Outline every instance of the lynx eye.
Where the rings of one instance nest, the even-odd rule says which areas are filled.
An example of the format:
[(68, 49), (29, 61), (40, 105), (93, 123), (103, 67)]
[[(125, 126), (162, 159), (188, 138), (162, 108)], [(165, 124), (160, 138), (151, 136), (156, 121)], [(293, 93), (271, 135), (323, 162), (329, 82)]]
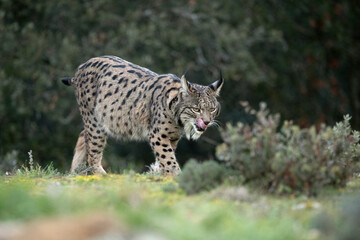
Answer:
[(210, 108), (210, 112), (212, 112), (212, 113), (216, 111), (216, 108)]
[(194, 107), (193, 109), (192, 107), (192, 111), (196, 113), (200, 113), (200, 108), (198, 108)]

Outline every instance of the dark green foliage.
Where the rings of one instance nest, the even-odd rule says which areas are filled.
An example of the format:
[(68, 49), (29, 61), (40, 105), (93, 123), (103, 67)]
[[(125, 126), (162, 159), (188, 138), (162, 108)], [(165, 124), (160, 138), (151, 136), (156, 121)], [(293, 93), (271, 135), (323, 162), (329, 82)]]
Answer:
[(9, 152), (4, 156), (0, 156), (0, 175), (3, 174), (8, 174), (14, 171), (17, 166), (18, 152), (15, 150), (11, 151), (13, 152)]
[(178, 180), (179, 186), (188, 194), (193, 194), (198, 193), (202, 191), (207, 191), (212, 189), (222, 183), (226, 175), (226, 169), (221, 165), (214, 161), (207, 161), (200, 163), (193, 159), (188, 161), (185, 165), (181, 174), (179, 175)]
[(246, 182), (255, 182), (272, 193), (304, 193), (308, 195), (315, 195), (325, 186), (332, 186), (336, 187), (343, 186), (355, 171), (359, 170), (360, 155), (359, 132), (350, 130), (350, 116), (345, 116), (343, 121), (332, 128), (322, 125), (317, 131), (315, 127), (302, 129), (290, 122), (286, 122), (280, 127), (279, 122), (279, 115), (270, 115), (265, 104), (261, 104), (260, 108), (257, 112), (244, 103), (245, 110), (256, 115), (256, 119), (252, 126), (240, 123), (236, 125), (228, 124), (222, 133), (224, 143), (217, 147), (217, 157), (226, 162), (228, 166), (244, 177)]

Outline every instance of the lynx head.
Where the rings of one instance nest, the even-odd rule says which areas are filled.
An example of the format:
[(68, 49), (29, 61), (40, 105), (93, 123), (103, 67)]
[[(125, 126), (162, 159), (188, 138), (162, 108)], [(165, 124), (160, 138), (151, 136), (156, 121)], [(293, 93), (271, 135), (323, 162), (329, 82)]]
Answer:
[(181, 88), (178, 95), (179, 99), (178, 103), (175, 109), (176, 116), (178, 120), (178, 122), (184, 126), (185, 136), (186, 134), (187, 139), (198, 139), (205, 130), (210, 126), (216, 124), (215, 119), (220, 113), (220, 104), (217, 100), (217, 97), (219, 94), (224, 82), (220, 70), (220, 79), (211, 84), (207, 86), (204, 86), (188, 82), (185, 77), (185, 73), (181, 79)]

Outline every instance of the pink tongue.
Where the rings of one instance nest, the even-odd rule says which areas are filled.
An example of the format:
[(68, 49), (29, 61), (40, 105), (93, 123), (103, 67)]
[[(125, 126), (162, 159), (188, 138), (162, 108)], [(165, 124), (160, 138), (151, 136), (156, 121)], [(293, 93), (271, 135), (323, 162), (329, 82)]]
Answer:
[(208, 126), (203, 122), (203, 121), (200, 117), (198, 120), (197, 118), (197, 123), (199, 128), (204, 129)]

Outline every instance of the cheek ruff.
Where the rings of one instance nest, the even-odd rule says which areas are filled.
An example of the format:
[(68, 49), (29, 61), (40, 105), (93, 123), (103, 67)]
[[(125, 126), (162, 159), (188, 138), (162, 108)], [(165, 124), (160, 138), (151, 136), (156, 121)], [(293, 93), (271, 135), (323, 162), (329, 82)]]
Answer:
[(186, 137), (188, 140), (193, 139), (191, 140), (196, 140), (201, 136), (205, 129), (200, 131), (199, 132), (198, 128), (197, 124), (196, 124), (194, 119), (193, 119), (191, 120), (190, 120), (185, 124), (184, 129)]

